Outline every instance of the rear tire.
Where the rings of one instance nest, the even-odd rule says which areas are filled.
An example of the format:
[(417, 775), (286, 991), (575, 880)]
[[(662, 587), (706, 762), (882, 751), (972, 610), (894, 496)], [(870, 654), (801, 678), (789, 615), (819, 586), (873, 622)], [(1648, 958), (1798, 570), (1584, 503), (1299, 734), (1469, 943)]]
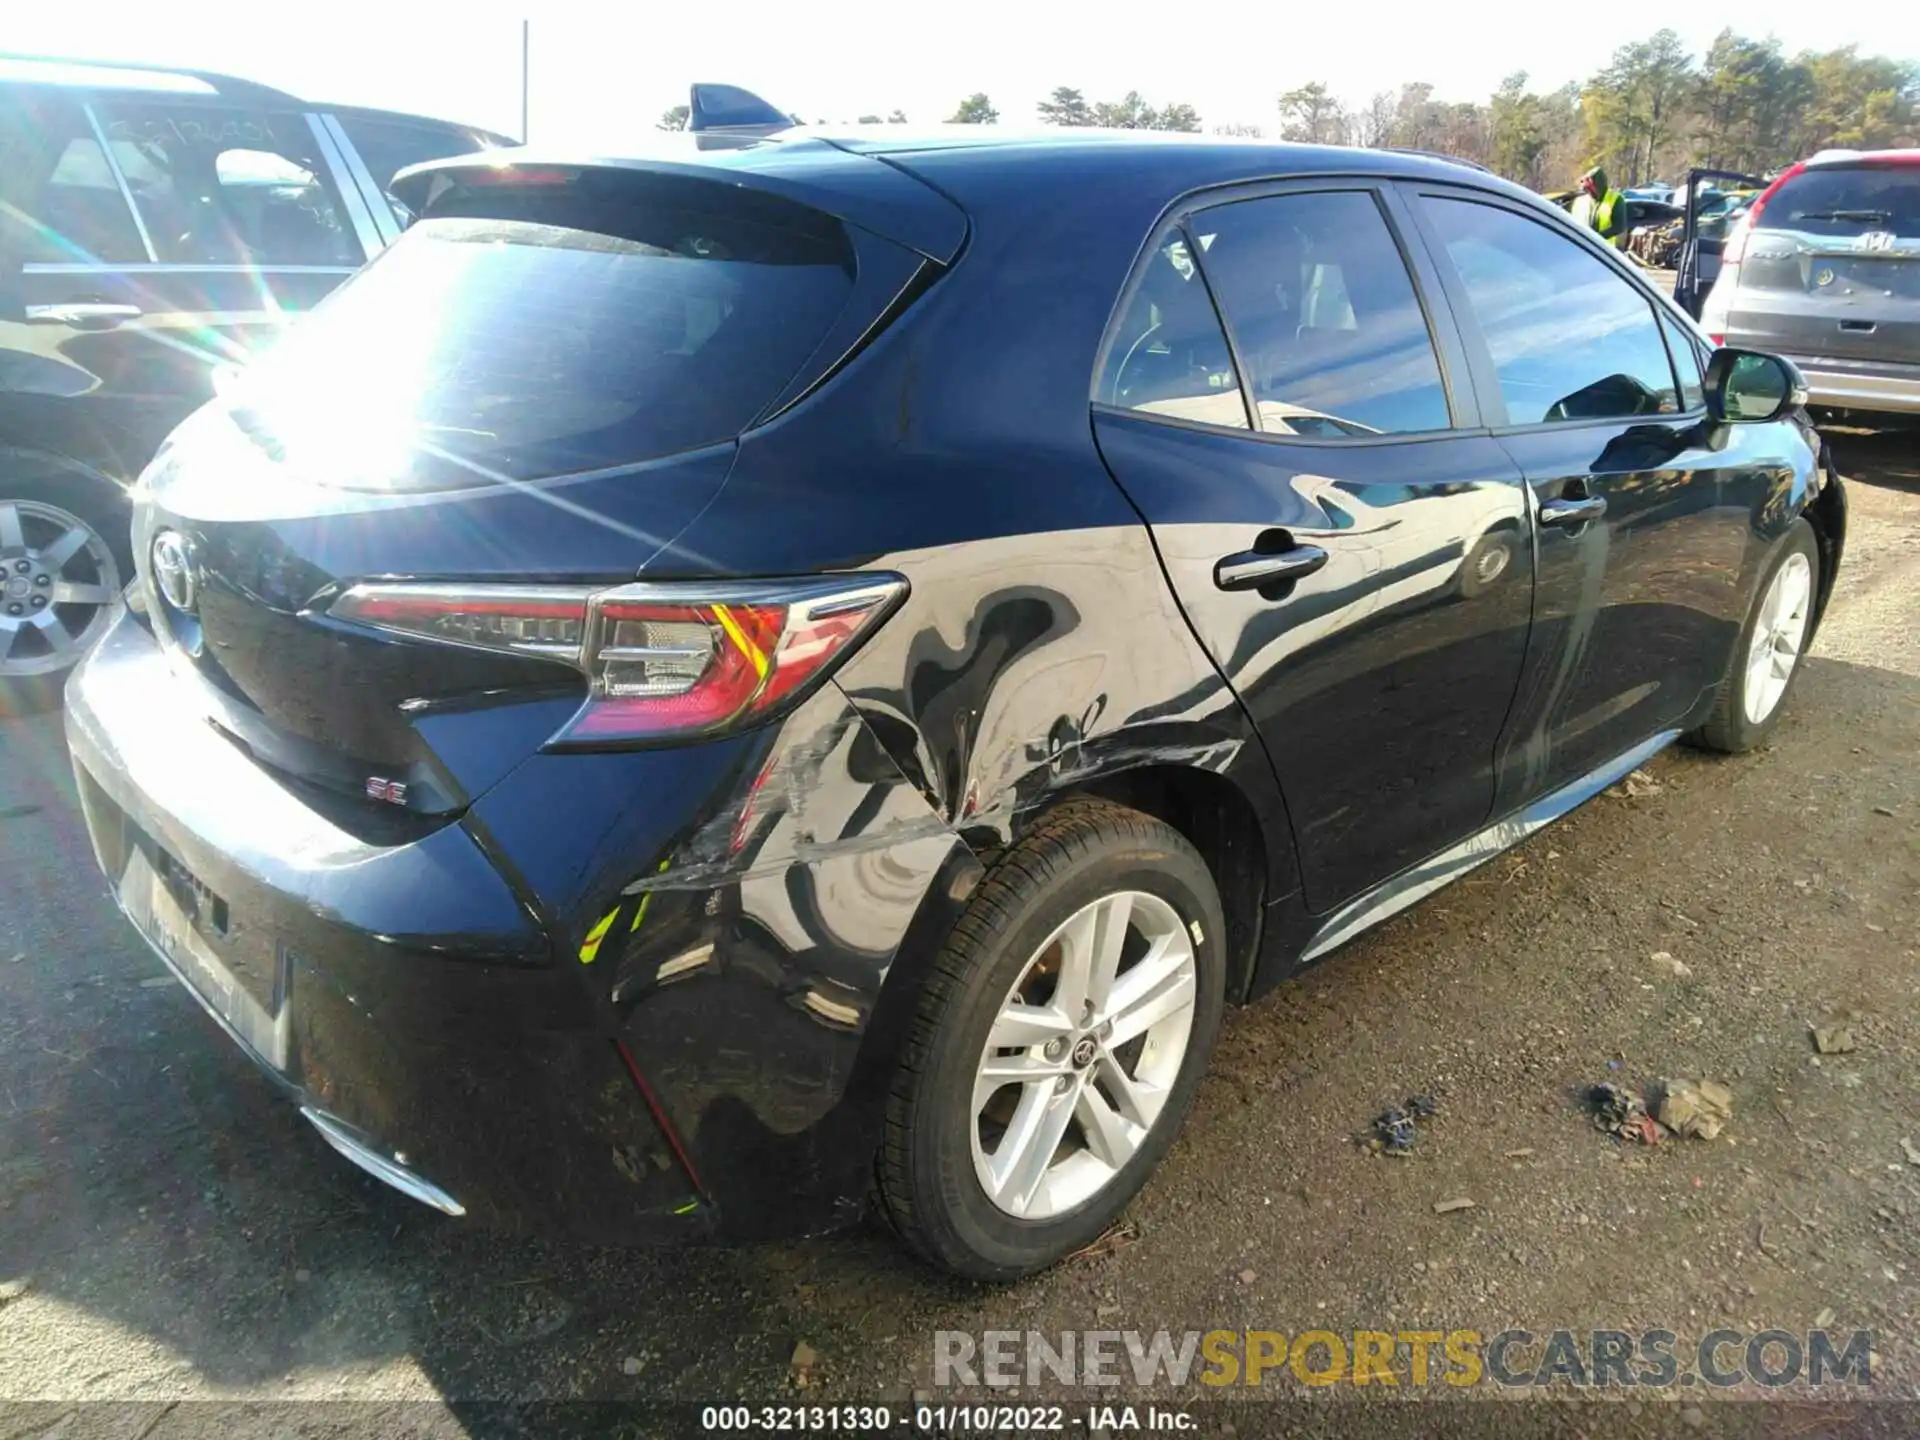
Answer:
[(1744, 753), (1763, 743), (1779, 722), (1812, 632), (1813, 611), (1819, 594), (1820, 560), (1816, 535), (1805, 517), (1797, 519), (1767, 563), (1718, 690), (1709, 720), (1685, 737), (1694, 746), (1723, 753)]
[(1105, 801), (1065, 805), (999, 858), (978, 889), (930, 972), (894, 1078), (877, 1174), (880, 1203), (895, 1231), (927, 1261), (964, 1278), (1001, 1283), (1041, 1270), (1093, 1242), (1111, 1225), (1165, 1155), (1186, 1116), (1217, 1035), (1225, 996), (1224, 922), (1214, 882), (1200, 854), (1177, 832), (1155, 819)]

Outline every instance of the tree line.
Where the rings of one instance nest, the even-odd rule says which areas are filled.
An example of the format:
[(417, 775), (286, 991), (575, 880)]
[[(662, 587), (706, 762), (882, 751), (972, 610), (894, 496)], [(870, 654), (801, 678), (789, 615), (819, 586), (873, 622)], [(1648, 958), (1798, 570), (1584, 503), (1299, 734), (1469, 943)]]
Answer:
[(1787, 56), (1777, 39), (1752, 40), (1726, 28), (1697, 60), (1670, 29), (1617, 48), (1607, 65), (1587, 80), (1542, 93), (1531, 90), (1525, 71), (1508, 76), (1486, 103), (1437, 101), (1430, 84), (1415, 83), (1376, 93), (1360, 108), (1350, 109), (1318, 82), (1280, 96), (1278, 135), (1284, 139), (1439, 151), (1477, 161), (1507, 177), (1540, 188), (1564, 188), (1594, 163), (1605, 167), (1616, 184), (1635, 185), (1661, 178), (1676, 180), (1692, 164), (1764, 174), (1825, 148), (1879, 149), (1914, 144), (1920, 137), (1920, 65), (1883, 56), (1861, 55), (1855, 47)]
[[(1436, 151), (1474, 160), (1511, 179), (1543, 189), (1564, 188), (1593, 163), (1605, 166), (1615, 183), (1632, 186), (1660, 178), (1676, 181), (1691, 164), (1764, 174), (1825, 148), (1875, 149), (1920, 144), (1920, 64), (1845, 48), (1788, 55), (1776, 39), (1753, 40), (1725, 28), (1700, 58), (1689, 52), (1673, 30), (1663, 29), (1646, 39), (1622, 45), (1593, 77), (1544, 92), (1532, 90), (1526, 71), (1508, 76), (1486, 102), (1437, 100), (1432, 84), (1417, 82), (1378, 92), (1355, 108), (1315, 81), (1280, 95), (1274, 125), (1215, 125), (1214, 133), (1274, 137), (1294, 141)], [(1153, 104), (1138, 90), (1111, 101), (1089, 101), (1081, 90), (1062, 86), (1037, 105), (1036, 119), (1044, 125), (1199, 132), (1203, 116), (1189, 103)], [(949, 123), (994, 124), (1003, 119), (986, 92), (974, 92), (947, 119)], [(665, 130), (685, 126), (683, 105), (661, 117)], [(908, 116), (896, 109), (884, 121), (904, 124)], [(882, 123), (876, 114), (859, 116), (861, 123)]]

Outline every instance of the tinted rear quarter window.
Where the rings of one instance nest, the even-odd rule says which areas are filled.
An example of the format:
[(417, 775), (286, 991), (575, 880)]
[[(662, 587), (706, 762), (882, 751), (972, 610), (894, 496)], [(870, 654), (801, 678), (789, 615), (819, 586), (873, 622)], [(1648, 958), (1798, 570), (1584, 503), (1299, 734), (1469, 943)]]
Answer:
[(572, 473), (633, 463), (733, 438), (754, 421), (811, 353), (849, 298), (855, 254), (839, 222), (797, 205), (704, 182), (608, 180), (543, 191), (500, 191), (440, 205), (321, 306), (252, 369), (233, 397), (242, 426), (273, 452), (329, 483), (380, 488), (427, 488)]
[(1809, 169), (1789, 179), (1764, 205), (1753, 223), (1755, 230), (1788, 229), (1823, 237), (1856, 237), (1877, 231), (1920, 238), (1920, 165)]
[(1162, 240), (1149, 257), (1109, 345), (1095, 399), (1107, 404), (1167, 418), (1241, 429), (1251, 428), (1230, 350), (1208, 291), (1194, 264), (1186, 236), (1176, 233)]

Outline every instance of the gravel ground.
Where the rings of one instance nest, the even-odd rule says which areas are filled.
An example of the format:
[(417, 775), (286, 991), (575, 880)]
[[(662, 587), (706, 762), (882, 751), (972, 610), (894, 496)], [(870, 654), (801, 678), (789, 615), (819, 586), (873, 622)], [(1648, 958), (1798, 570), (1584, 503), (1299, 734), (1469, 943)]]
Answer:
[[(1920, 1137), (1920, 456), (1914, 435), (1839, 435), (1853, 513), (1846, 565), (1826, 628), (1770, 750), (1734, 762), (1670, 751), (1631, 796), (1610, 793), (1230, 1020), (1186, 1134), (1109, 1249), (1002, 1292), (948, 1283), (911, 1264), (879, 1233), (736, 1251), (633, 1253), (504, 1240), (440, 1219), (342, 1164), (216, 1033), (101, 899), (55, 722), (0, 723), (0, 1401), (0, 1436), (59, 1430), (111, 1415), (122, 1433), (165, 1436), (277, 1414), (395, 1433), (486, 1429), (477, 1402), (649, 1398), (902, 1402), (927, 1385), (936, 1329), (1118, 1329), (1668, 1328), (1692, 1338), (1714, 1328), (1875, 1330), (1874, 1394), (1920, 1400), (1920, 1173), (1900, 1144)], [(1500, 1423), (1570, 1434), (1670, 1429), (1769, 1434), (1920, 1430), (1920, 1407), (1794, 1421), (1690, 1390), (1658, 1404), (1508, 1406)], [(1724, 1080), (1736, 1099), (1721, 1139), (1621, 1148), (1589, 1125), (1582, 1090), (1602, 1078), (1641, 1085), (1675, 1074)], [(1485, 1428), (1484, 1406), (1344, 1404), (1240, 1412), (1237, 1427), (1436, 1434)], [(1374, 1113), (1418, 1091), (1441, 1101), (1411, 1160), (1379, 1158), (1354, 1141)], [(276, 1412), (170, 1401), (361, 1401), (365, 1408)], [(1853, 1053), (1816, 1056), (1807, 1027), (1839, 1017), (1854, 1033)], [(818, 1354), (803, 1392), (791, 1369), (798, 1342)], [(1475, 1207), (1436, 1215), (1434, 1204), (1457, 1196)]]

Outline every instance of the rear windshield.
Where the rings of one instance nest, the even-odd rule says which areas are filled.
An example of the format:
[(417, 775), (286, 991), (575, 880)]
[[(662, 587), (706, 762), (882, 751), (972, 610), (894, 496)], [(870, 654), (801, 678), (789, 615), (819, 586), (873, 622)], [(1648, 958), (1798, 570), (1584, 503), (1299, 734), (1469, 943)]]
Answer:
[(1756, 229), (1785, 229), (1816, 236), (1853, 237), (1875, 232), (1890, 232), (1899, 236), (1920, 236), (1920, 167), (1882, 167), (1810, 169), (1787, 181), (1762, 208), (1754, 224)]
[(848, 299), (854, 276), (853, 248), (839, 222), (791, 203), (702, 183), (668, 182), (585, 193), (580, 185), (475, 194), (424, 220), (245, 371), (226, 393), (233, 417), (264, 449), (318, 481), (352, 488), (419, 489), (537, 478), (633, 463), (733, 438), (767, 408), (818, 344)]

